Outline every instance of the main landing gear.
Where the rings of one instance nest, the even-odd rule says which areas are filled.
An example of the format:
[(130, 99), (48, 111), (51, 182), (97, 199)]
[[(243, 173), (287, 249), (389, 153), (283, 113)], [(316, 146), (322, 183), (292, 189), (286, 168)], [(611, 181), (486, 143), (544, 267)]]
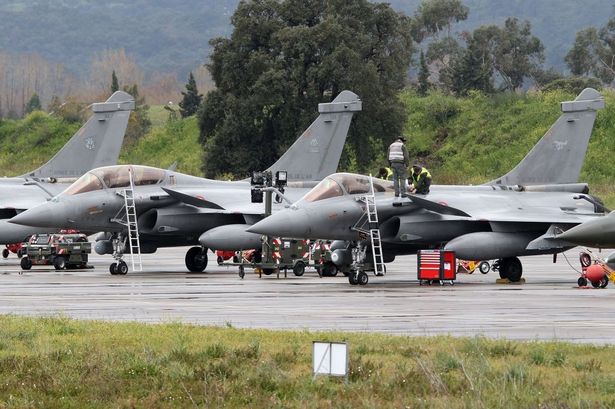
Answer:
[(510, 257), (497, 260), (493, 266), (499, 273), (501, 279), (507, 279), (511, 282), (517, 282), (521, 281), (523, 271), (521, 262), (518, 257)]
[(196, 246), (189, 249), (186, 254), (185, 258), (185, 262), (186, 266), (190, 272), (203, 272), (207, 266), (208, 262), (208, 258), (207, 253), (208, 249), (204, 247)]

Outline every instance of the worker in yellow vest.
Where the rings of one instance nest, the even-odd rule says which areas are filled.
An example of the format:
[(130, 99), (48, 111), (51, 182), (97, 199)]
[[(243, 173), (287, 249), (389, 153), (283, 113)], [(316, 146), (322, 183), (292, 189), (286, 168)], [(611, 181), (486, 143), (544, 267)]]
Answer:
[(381, 167), (377, 176), (378, 178), (386, 180), (392, 180), (392, 178), (393, 172), (391, 168), (387, 167)]
[(411, 185), (411, 192), (417, 194), (428, 194), (430, 187), (432, 179), (430, 172), (425, 168), (418, 164), (414, 164), (412, 168), (410, 176), (408, 181)]
[(388, 160), (393, 172), (393, 178), (395, 194), (396, 197), (407, 197), (406, 188), (407, 168), (409, 165), (409, 157), (407, 149), (404, 144), (406, 141), (406, 137), (400, 136), (389, 146), (388, 153)]

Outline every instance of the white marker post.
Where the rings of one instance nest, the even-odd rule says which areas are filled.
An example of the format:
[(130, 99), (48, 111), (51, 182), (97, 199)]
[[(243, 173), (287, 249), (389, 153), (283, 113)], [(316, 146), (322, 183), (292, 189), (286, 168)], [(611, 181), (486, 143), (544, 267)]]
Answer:
[(348, 372), (348, 351), (346, 343), (326, 342), (313, 341), (313, 374), (314, 378), (318, 375), (325, 375), (343, 377), (347, 380)]

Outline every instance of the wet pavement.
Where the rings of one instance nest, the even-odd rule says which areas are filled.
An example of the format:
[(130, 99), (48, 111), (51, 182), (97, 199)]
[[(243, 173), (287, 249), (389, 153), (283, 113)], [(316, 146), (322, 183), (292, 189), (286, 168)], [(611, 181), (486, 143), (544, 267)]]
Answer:
[[(112, 276), (107, 272), (111, 257), (94, 255), (90, 260), (95, 269), (58, 271), (48, 267), (36, 267), (22, 274), (15, 255), (0, 261), (0, 314), (61, 315), (82, 319), (99, 319), (121, 321), (176, 322), (276, 329), (366, 331), (412, 335), (450, 334), (456, 336), (481, 335), (514, 339), (549, 339), (603, 344), (615, 342), (615, 283), (604, 289), (578, 288), (576, 282), (578, 275), (562, 256), (553, 265), (551, 256), (522, 257), (526, 284), (496, 284), (497, 273), (460, 274), (454, 286), (420, 286), (416, 278), (416, 256), (405, 256), (388, 265), (386, 277), (371, 277), (368, 286), (350, 286), (344, 276), (319, 278), (314, 270), (308, 269), (303, 277), (277, 278), (273, 275), (260, 278), (248, 270), (243, 280), (238, 277), (237, 267), (222, 267), (213, 263), (203, 274), (186, 273), (183, 260), (187, 248), (174, 248), (143, 256), (144, 271), (123, 276)], [(566, 253), (571, 265), (579, 269), (577, 249)]]

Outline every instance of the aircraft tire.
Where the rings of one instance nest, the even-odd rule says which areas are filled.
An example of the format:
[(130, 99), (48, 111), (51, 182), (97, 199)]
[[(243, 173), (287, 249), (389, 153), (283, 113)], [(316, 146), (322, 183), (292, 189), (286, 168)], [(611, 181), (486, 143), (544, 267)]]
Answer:
[(128, 271), (128, 266), (126, 262), (122, 260), (117, 264), (116, 273), (119, 275), (126, 275)]
[(185, 264), (190, 272), (203, 272), (207, 266), (208, 260), (207, 253), (207, 249), (200, 247), (196, 246), (189, 249), (186, 254), (185, 259)]
[[(519, 282), (521, 279), (523, 271), (521, 261), (516, 257), (512, 257), (510, 258), (506, 258), (501, 260), (499, 269), (501, 278), (507, 278), (511, 282)], [(501, 275), (504, 274), (504, 276)]]
[(66, 259), (62, 256), (56, 256), (53, 261), (54, 268), (57, 270), (62, 270), (66, 268)]
[(9, 250), (5, 248), (6, 249), (3, 249), (2, 253), (2, 257), (6, 259), (6, 257), (7, 259), (10, 253)]
[(23, 270), (30, 270), (32, 266), (32, 262), (29, 257), (23, 257), (20, 262), (20, 265)]
[(487, 274), (490, 271), (491, 267), (488, 261), (481, 261), (478, 266), (479, 271), (483, 274)]
[(348, 275), (348, 279), (350, 284), (353, 285), (357, 285), (359, 284), (357, 272), (353, 271), (351, 271)]
[(358, 284), (363, 285), (363, 286), (368, 284), (369, 280), (369, 277), (366, 272), (362, 271), (360, 271), (357, 275), (356, 281), (357, 279)]
[(117, 275), (117, 263), (113, 262), (115, 263), (110, 264), (109, 269), (110, 274), (113, 275)]

